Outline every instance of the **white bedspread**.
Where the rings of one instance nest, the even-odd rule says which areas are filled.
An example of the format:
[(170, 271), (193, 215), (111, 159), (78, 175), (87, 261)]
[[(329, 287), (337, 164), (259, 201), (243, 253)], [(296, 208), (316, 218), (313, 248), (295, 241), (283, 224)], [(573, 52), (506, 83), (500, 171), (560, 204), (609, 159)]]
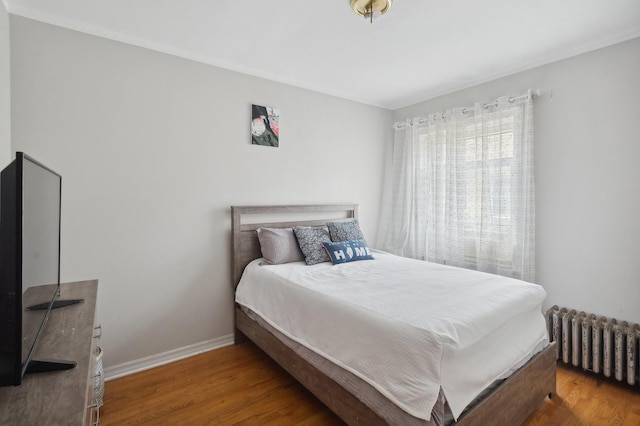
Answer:
[(541, 305), (546, 293), (541, 286), (494, 275), (399, 257), (376, 251), (373, 259), (337, 265), (326, 263), (308, 266), (301, 262), (278, 265), (260, 265), (260, 260), (253, 261), (245, 270), (236, 292), (236, 302), (254, 311), (281, 332), (362, 378), (411, 415), (428, 420), (441, 386), (456, 420), (467, 405), (489, 384), (508, 375), (514, 366), (519, 366), (546, 342), (547, 336)]

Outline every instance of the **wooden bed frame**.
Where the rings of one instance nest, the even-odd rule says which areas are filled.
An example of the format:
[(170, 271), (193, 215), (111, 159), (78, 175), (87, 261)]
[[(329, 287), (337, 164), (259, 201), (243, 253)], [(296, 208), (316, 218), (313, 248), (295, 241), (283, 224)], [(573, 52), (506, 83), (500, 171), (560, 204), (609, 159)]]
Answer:
[[(387, 423), (379, 414), (284, 343), (276, 336), (236, 306), (235, 315), (236, 343), (250, 339), (349, 425), (381, 425)], [(556, 359), (554, 342), (535, 356), (511, 376), (485, 395), (480, 401), (465, 411), (455, 424), (464, 426), (473, 425), (519, 425), (540, 406), (543, 399), (554, 394), (556, 390)], [(233, 271), (232, 275), (234, 288), (238, 283), (245, 267), (250, 261), (262, 257), (256, 231), (260, 227), (284, 227), (324, 225), (328, 220), (352, 220), (358, 217), (357, 204), (336, 204), (332, 205), (265, 206), (232, 206)], [(265, 222), (252, 221), (253, 218), (269, 217)], [(299, 219), (294, 215), (309, 215), (312, 217)], [(283, 217), (283, 221), (271, 217)]]

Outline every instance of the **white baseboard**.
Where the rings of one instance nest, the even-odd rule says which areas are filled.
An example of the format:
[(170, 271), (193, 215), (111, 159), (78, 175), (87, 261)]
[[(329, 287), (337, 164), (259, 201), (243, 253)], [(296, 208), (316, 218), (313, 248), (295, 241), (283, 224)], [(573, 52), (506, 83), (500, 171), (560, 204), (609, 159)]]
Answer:
[(104, 369), (105, 379), (106, 381), (139, 372), (176, 361), (205, 352), (233, 344), (234, 340), (233, 334), (229, 334), (218, 338), (171, 350), (166, 352), (127, 362), (111, 367)]

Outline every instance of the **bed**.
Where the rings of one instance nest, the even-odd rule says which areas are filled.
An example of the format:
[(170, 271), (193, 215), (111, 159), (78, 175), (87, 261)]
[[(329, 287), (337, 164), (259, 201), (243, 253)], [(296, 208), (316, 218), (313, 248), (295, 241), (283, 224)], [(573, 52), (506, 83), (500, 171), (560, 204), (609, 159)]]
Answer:
[[(533, 412), (547, 395), (551, 396), (555, 391), (555, 348), (553, 343), (538, 351), (522, 365), (514, 366), (515, 371), (486, 387), (460, 415), (459, 407), (452, 411), (441, 388), (436, 398), (431, 398), (433, 405), (430, 413), (416, 413), (402, 404), (402, 397), (383, 387), (335, 357), (329, 356), (323, 351), (313, 350), (304, 342), (284, 330), (269, 317), (263, 318), (263, 312), (252, 303), (236, 303), (235, 317), (236, 325), (236, 343), (250, 339), (291, 374), (348, 424), (392, 424), (439, 425), (452, 423), (452, 412), (456, 410), (457, 424), (519, 424)], [(233, 273), (233, 283), (237, 286), (246, 267), (249, 275), (261, 268), (255, 265), (262, 256), (256, 230), (260, 228), (290, 228), (294, 226), (322, 226), (328, 221), (347, 222), (357, 219), (357, 205), (338, 205), (272, 206), (250, 206), (232, 207)], [(331, 274), (331, 264), (315, 266), (318, 270)], [(332, 309), (332, 305), (321, 306), (325, 299), (319, 299), (318, 309)], [(373, 253), (381, 261), (387, 258), (385, 253)], [(258, 275), (258, 280), (263, 280), (265, 289), (268, 279)], [(461, 369), (454, 366), (452, 376)], [(403, 261), (390, 257), (389, 262)], [(391, 330), (397, 325), (390, 323)], [(285, 275), (293, 273), (286, 270)]]

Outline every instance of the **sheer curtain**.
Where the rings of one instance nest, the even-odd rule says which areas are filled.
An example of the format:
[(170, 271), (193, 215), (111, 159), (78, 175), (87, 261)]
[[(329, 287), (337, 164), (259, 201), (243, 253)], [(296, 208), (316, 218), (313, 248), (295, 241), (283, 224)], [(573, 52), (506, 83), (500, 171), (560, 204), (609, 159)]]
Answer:
[(460, 108), (396, 124), (391, 167), (384, 196), (378, 245), (381, 249), (404, 256), (494, 273), (530, 281), (535, 281), (535, 203), (533, 165), (533, 137), (532, 96), (529, 92), (517, 97), (503, 97), (490, 104), (477, 104), (472, 107)]

